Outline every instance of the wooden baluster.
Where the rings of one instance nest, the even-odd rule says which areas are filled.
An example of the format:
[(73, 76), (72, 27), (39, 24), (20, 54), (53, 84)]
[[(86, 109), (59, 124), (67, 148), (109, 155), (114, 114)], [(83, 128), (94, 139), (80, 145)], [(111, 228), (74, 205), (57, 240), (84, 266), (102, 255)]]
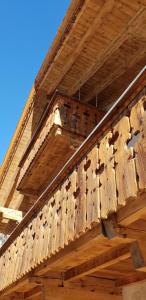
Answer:
[(66, 205), (66, 219), (65, 234), (65, 245), (68, 245), (69, 241), (69, 230), (70, 214), (70, 204), (69, 191), (71, 184), (70, 180), (69, 179), (68, 177), (65, 182), (66, 183), (65, 188)]
[(62, 206), (61, 213), (61, 220), (60, 229), (59, 238), (60, 236), (59, 242), (60, 248), (64, 248), (65, 244), (65, 240), (66, 228), (67, 217), (66, 210), (67, 203), (66, 202), (66, 183), (63, 183), (61, 187), (61, 208)]
[(100, 205), (99, 186), (99, 174), (96, 174), (97, 170), (98, 168), (99, 170), (98, 152), (98, 150), (97, 146), (94, 146), (94, 147), (89, 153), (87, 156), (87, 228), (91, 228), (93, 223), (98, 222), (100, 217)]
[(16, 268), (15, 272), (16, 276), (16, 279), (19, 279), (21, 274), (21, 267), (23, 262), (23, 258), (24, 246), (23, 247), (24, 241), (24, 231), (20, 234), (20, 238), (19, 253), (19, 259), (17, 265), (16, 263)]
[(113, 147), (112, 142), (110, 145), (110, 141), (112, 137), (112, 133), (110, 132), (108, 133), (107, 133), (105, 137), (101, 140), (99, 148), (99, 160), (100, 162), (99, 169), (97, 169), (97, 174), (99, 175), (100, 181), (100, 185), (99, 192), (100, 190), (101, 208), (101, 217), (106, 219), (108, 215), (111, 211), (112, 212), (116, 211), (117, 205), (116, 184), (115, 177), (114, 160)]
[(53, 241), (55, 233), (54, 230), (55, 224), (54, 224), (56, 221), (56, 215), (55, 217), (56, 211), (56, 192), (53, 197), (51, 199), (51, 204), (52, 208), (50, 222), (49, 221), (50, 229), (50, 237), (48, 247), (48, 257), (50, 257), (53, 253)]
[(86, 228), (86, 172), (84, 168), (84, 167), (86, 164), (86, 158), (80, 162), (80, 163), (77, 168), (77, 184), (75, 196), (76, 200), (76, 204), (75, 221), (75, 235), (77, 238), (80, 234), (85, 232)]
[(24, 275), (26, 274), (27, 260), (28, 253), (29, 249), (29, 245), (30, 233), (30, 225), (26, 227), (25, 243), (24, 243), (25, 245), (24, 246), (23, 261), (22, 269), (21, 274)]
[(130, 127), (129, 118), (125, 115), (118, 123), (115, 127), (114, 130), (114, 134), (118, 135), (117, 139), (114, 144), (115, 151), (116, 173), (116, 178), (118, 197), (118, 204), (121, 205), (125, 205), (127, 199), (131, 198), (136, 197), (137, 193), (137, 188), (136, 175), (134, 159), (133, 153), (133, 149), (127, 146), (128, 141), (131, 137), (130, 131)]
[(46, 225), (44, 239), (44, 257), (45, 259), (49, 257), (49, 253), (48, 250), (50, 242), (50, 233), (51, 229), (50, 224), (52, 217), (52, 210), (51, 199), (50, 199), (47, 205), (46, 218)]
[(68, 203), (70, 203), (69, 207), (68, 216), (68, 237), (69, 241), (73, 241), (74, 240), (75, 232), (75, 210), (76, 200), (74, 194), (76, 190), (77, 175), (77, 171), (75, 168), (69, 178), (70, 182), (70, 187), (68, 193)]
[(52, 230), (53, 228), (52, 243), (52, 254), (55, 254), (59, 249), (59, 244), (58, 242), (59, 238), (58, 233), (59, 235), (59, 231), (58, 229), (60, 221), (60, 189), (58, 189), (55, 194), (55, 206), (54, 215), (53, 226)]
[(15, 269), (14, 273), (13, 277), (14, 275), (14, 280), (16, 280), (18, 276), (18, 269), (21, 262), (21, 252), (22, 238), (22, 232), (17, 239), (17, 245), (15, 253), (16, 260), (15, 261)]
[(3, 262), (2, 277), (2, 282), (3, 288), (8, 285), (10, 281), (9, 280), (11, 274), (9, 273), (11, 272), (7, 272), (8, 269), (7, 268), (9, 267), (10, 263), (9, 258), (11, 254), (11, 250), (9, 253), (9, 250), (12, 249), (12, 244), (9, 248), (9, 249), (7, 249), (4, 256), (5, 256), (5, 260)]
[(135, 153), (135, 157), (137, 176), (138, 174), (137, 179), (139, 188), (142, 192), (146, 187), (146, 114), (145, 110), (146, 104), (146, 97), (144, 97), (138, 101), (139, 102), (135, 104), (131, 110), (130, 117), (130, 122), (132, 130), (132, 136), (131, 140), (129, 144), (132, 148), (134, 148)]
[(42, 209), (40, 213), (41, 213), (40, 216), (40, 226), (39, 241), (38, 256), (37, 264), (38, 263), (39, 263), (43, 261), (43, 256), (42, 256), (44, 244), (44, 238), (45, 226), (44, 226), (46, 219), (46, 204)]
[(41, 220), (42, 212), (40, 211), (37, 216), (37, 221), (36, 219), (37, 223), (36, 232), (35, 241), (34, 256), (34, 267), (37, 266), (38, 262), (39, 254), (40, 244), (40, 240), (41, 224), (42, 223)]
[(54, 197), (54, 204), (52, 213), (52, 217), (51, 232), (51, 236), (50, 245), (51, 249), (50, 254), (51, 255), (55, 254), (55, 240), (56, 236), (57, 220), (57, 216), (58, 218), (56, 210), (57, 208), (57, 192), (55, 192)]

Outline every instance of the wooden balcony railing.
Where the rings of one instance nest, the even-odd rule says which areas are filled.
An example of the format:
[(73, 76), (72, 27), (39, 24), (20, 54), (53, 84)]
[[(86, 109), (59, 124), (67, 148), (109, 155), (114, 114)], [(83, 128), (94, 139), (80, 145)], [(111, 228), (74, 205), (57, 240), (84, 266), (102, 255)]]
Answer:
[(58, 93), (56, 93), (49, 104), (41, 121), (29, 146), (20, 163), (20, 174), (17, 187), (23, 194), (36, 195), (40, 195), (46, 186), (58, 172), (63, 165), (71, 156), (103, 116), (103, 113), (94, 107), (64, 96)]
[(145, 91), (146, 77), (145, 68), (110, 110), (64, 167), (49, 185), (45, 192), (40, 196), (37, 202), (24, 218), (0, 250), (0, 267), (1, 271), (0, 280), (0, 290), (4, 289), (19, 279), (25, 274), (34, 269), (43, 261), (53, 256), (71, 242), (78, 238), (82, 235), (95, 224), (108, 217), (110, 213), (116, 212), (121, 206), (125, 206), (128, 200), (137, 198), (146, 188), (146, 138), (145, 140), (146, 101)]

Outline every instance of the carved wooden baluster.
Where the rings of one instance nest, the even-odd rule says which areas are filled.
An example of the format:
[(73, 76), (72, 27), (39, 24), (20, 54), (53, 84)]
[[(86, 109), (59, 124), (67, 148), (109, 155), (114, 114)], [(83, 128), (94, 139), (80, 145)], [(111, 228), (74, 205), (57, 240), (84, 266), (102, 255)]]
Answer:
[(86, 164), (86, 158), (82, 160), (77, 167), (77, 183), (75, 196), (76, 200), (76, 207), (75, 218), (75, 236), (78, 237), (81, 233), (85, 232), (86, 228), (86, 205), (87, 207), (86, 200), (86, 172), (84, 168), (84, 167)]
[(48, 201), (46, 205), (44, 206), (46, 206), (45, 213), (45, 217), (43, 227), (44, 225), (44, 239), (42, 251), (42, 259), (45, 259), (47, 254), (47, 249), (49, 236), (50, 232), (49, 223), (48, 221), (50, 217), (49, 213), (50, 207), (50, 202)]
[(38, 257), (38, 263), (39, 263), (43, 261), (43, 254), (42, 256), (44, 245), (44, 238), (45, 226), (44, 226), (46, 219), (46, 206), (45, 204), (41, 211), (41, 214), (40, 219), (41, 217), (40, 228), (39, 240)]
[(99, 185), (99, 174), (97, 174), (97, 169), (99, 169), (98, 153), (98, 149), (97, 146), (94, 146), (94, 147), (89, 153), (87, 156), (87, 162), (86, 166), (87, 170), (86, 172), (87, 176), (87, 228), (91, 228), (93, 223), (98, 222), (100, 215), (100, 204)]
[(86, 137), (89, 133), (88, 122), (89, 122), (88, 118), (89, 120), (89, 114), (87, 110), (85, 111), (84, 111), (82, 116), (83, 120), (83, 131), (85, 134)]
[(19, 254), (18, 252), (19, 256), (19, 259), (16, 266), (16, 272), (15, 270), (16, 274), (16, 279), (19, 279), (20, 277), (21, 272), (21, 268), (23, 257), (24, 245), (23, 247), (24, 239), (24, 230), (20, 235), (20, 239), (19, 250)]
[(21, 239), (19, 235), (16, 240), (16, 245), (14, 255), (14, 264), (15, 266), (13, 276), (13, 280), (15, 281), (16, 280), (17, 268), (19, 261), (19, 251), (20, 241)]
[(53, 226), (52, 230), (53, 228), (52, 243), (52, 254), (56, 254), (54, 253), (58, 252), (59, 248), (59, 244), (58, 239), (59, 241), (59, 235), (58, 237), (59, 232), (60, 216), (60, 189), (58, 189), (55, 193), (55, 197), (54, 195), (55, 201), (55, 208), (54, 215)]
[(52, 219), (52, 199), (53, 198), (49, 199), (47, 211), (47, 215), (46, 220), (47, 223), (45, 231), (45, 235), (44, 240), (45, 238), (44, 247), (44, 257), (46, 260), (49, 256), (49, 251), (50, 241), (51, 229), (52, 223), (51, 225)]
[(53, 255), (54, 254), (55, 254), (54, 248), (54, 244), (55, 232), (57, 217), (56, 219), (56, 191), (54, 195), (55, 196), (53, 196), (51, 201), (52, 207), (52, 214), (50, 222), (51, 229), (50, 234), (49, 249), (49, 256)]
[(22, 271), (22, 275), (25, 275), (26, 274), (27, 262), (28, 255), (29, 249), (30, 234), (30, 223), (29, 226), (26, 227), (26, 231), (25, 242), (25, 248), (23, 256), (23, 264)]
[(11, 258), (13, 245), (9, 245), (11, 246), (6, 250), (5, 255), (5, 260), (3, 266), (3, 279), (2, 277), (3, 283), (3, 287), (4, 287), (11, 283), (11, 273), (6, 271), (9, 270), (10, 270), (11, 265), (11, 261), (8, 259)]
[(127, 143), (131, 137), (130, 128), (129, 118), (125, 115), (118, 123), (115, 127), (114, 130), (114, 134), (118, 133), (118, 137), (114, 144), (115, 151), (116, 173), (116, 178), (118, 197), (118, 204), (121, 205), (125, 205), (127, 199), (131, 198), (136, 197), (137, 193), (136, 173), (135, 169), (134, 156), (133, 149), (128, 147)]
[(76, 201), (74, 195), (74, 193), (76, 189), (77, 174), (77, 170), (75, 168), (69, 178), (70, 184), (70, 186), (68, 192), (68, 204), (69, 202), (68, 211), (68, 239), (69, 241), (73, 241), (74, 240), (75, 230), (75, 209)]
[(68, 177), (65, 182), (66, 183), (65, 186), (65, 190), (66, 206), (66, 219), (65, 234), (65, 245), (68, 245), (69, 241), (69, 230), (70, 214), (69, 216), (70, 210), (70, 204), (69, 191), (71, 184), (70, 180), (69, 179)]
[(65, 237), (66, 221), (66, 188), (65, 190), (66, 183), (63, 183), (61, 187), (60, 199), (61, 205), (61, 217), (60, 221), (59, 238), (59, 246), (62, 250), (64, 248), (65, 244)]
[(60, 108), (60, 113), (62, 126), (67, 127), (68, 129), (70, 121), (69, 116), (70, 105), (66, 103), (61, 107)]
[(40, 216), (41, 214), (40, 211), (36, 217), (36, 230), (34, 239), (33, 254), (33, 266), (35, 267), (37, 264), (38, 255), (39, 239), (40, 229), (41, 223)]
[(116, 211), (117, 205), (116, 184), (115, 176), (114, 159), (114, 151), (112, 141), (112, 132), (108, 132), (105, 137), (101, 140), (99, 148), (99, 160), (100, 162), (99, 169), (97, 169), (97, 174), (99, 175), (100, 181), (100, 185), (99, 192), (100, 190), (101, 208), (101, 217), (106, 219), (108, 215), (111, 211), (112, 212)]
[(132, 107), (130, 115), (130, 122), (132, 129), (132, 134), (131, 145), (134, 149), (135, 153), (135, 158), (137, 175), (138, 185), (140, 190), (144, 190), (146, 187), (146, 110), (145, 112), (146, 106), (146, 97), (144, 97), (141, 99)]
[(1, 272), (1, 279), (0, 284), (1, 282), (1, 286), (2, 290), (4, 287), (4, 283), (6, 268), (5, 263), (6, 265), (6, 259), (5, 261), (6, 257), (6, 252), (5, 252), (2, 257), (2, 261)]

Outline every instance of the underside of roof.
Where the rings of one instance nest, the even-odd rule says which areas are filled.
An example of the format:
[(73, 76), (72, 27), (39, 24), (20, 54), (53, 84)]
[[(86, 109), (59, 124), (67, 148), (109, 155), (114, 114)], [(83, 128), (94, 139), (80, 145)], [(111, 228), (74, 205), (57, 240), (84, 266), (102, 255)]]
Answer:
[(57, 89), (62, 93), (68, 96), (80, 97), (81, 101), (90, 102), (97, 97), (99, 106), (106, 109), (110, 103), (114, 101), (145, 64), (146, 62), (146, 0), (135, 0), (131, 1), (123, 0), (82, 0), (80, 1), (72, 1), (68, 12), (36, 78), (36, 89), (42, 88), (49, 96)]

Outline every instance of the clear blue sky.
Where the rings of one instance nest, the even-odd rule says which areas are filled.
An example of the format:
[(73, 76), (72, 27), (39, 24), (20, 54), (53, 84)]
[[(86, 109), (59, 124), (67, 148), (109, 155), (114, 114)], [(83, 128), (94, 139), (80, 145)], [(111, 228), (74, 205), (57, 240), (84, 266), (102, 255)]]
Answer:
[(3, 159), (21, 114), (28, 95), (36, 75), (54, 37), (70, 3), (70, 0), (2, 0), (0, 2), (1, 6), (0, 11), (0, 110), (1, 108), (0, 117), (0, 164)]

